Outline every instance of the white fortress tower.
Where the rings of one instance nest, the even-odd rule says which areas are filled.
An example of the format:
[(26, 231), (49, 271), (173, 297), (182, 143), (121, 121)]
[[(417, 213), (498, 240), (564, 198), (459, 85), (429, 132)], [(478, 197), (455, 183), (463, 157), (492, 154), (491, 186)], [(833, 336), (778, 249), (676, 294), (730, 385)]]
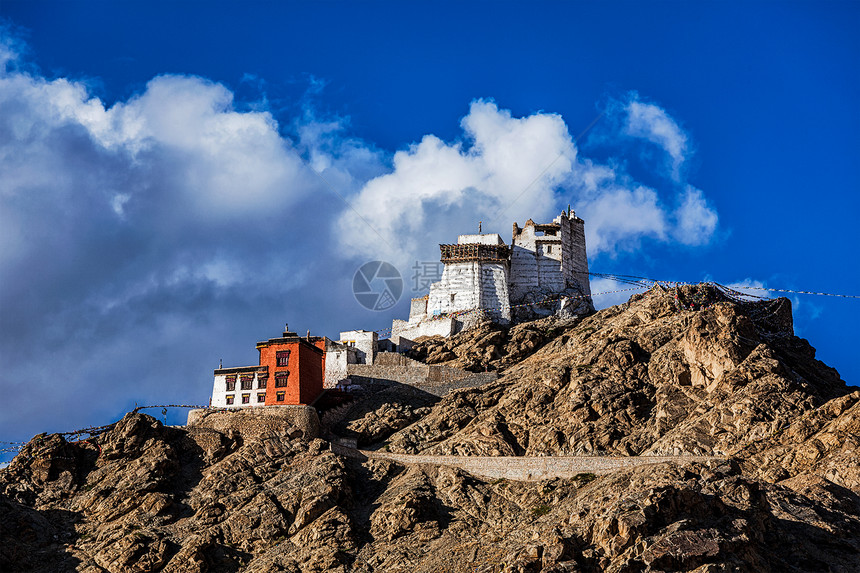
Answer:
[(583, 314), (593, 311), (590, 289), (583, 220), (568, 208), (550, 223), (536, 224), (530, 218), (522, 229), (514, 222), (511, 246), (506, 245), (498, 234), (459, 235), (457, 244), (440, 244), (441, 258), (444, 268), (440, 281), (432, 284), (428, 296), (412, 299), (409, 321), (393, 320), (392, 336), (414, 340), (419, 337), (437, 335), (448, 336), (472, 325), (485, 317), (502, 324), (546, 316), (562, 310), (575, 314)]
[(592, 308), (584, 228), (584, 221), (570, 210), (563, 212), (548, 224), (536, 224), (530, 218), (521, 230), (517, 224), (513, 223), (510, 272), (510, 302), (514, 305), (539, 302), (556, 295), (579, 296)]
[(455, 313), (476, 309), (483, 309), (493, 321), (506, 322), (511, 319), (508, 287), (509, 279), (509, 249), (498, 234), (476, 234), (474, 235), (459, 235), (457, 245), (440, 245), (441, 253), (441, 260), (444, 264), (444, 270), (440, 281), (431, 285), (427, 303), (426, 313), (432, 316)]

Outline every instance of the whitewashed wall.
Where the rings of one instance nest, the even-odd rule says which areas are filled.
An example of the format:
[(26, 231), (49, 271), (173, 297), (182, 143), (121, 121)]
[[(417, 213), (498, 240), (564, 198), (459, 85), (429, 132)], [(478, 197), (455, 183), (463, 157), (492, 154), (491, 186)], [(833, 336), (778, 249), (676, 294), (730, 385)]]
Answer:
[(377, 349), (378, 334), (376, 332), (361, 330), (355, 330), (341, 332), (339, 342), (354, 347), (358, 352), (356, 358), (359, 363), (372, 364), (376, 355)]
[(413, 341), (422, 336), (440, 336), (447, 337), (456, 332), (458, 325), (458, 321), (451, 317), (440, 317), (433, 319), (429, 318), (417, 323), (410, 323), (406, 321), (394, 319), (392, 329), (392, 338), (397, 337), (401, 337)]
[[(265, 402), (257, 402), (257, 393), (265, 393), (266, 389), (259, 389), (259, 373), (255, 372), (260, 366), (249, 367), (245, 373), (254, 373), (251, 390), (241, 390), (241, 371), (236, 372), (237, 378), (234, 391), (227, 391), (226, 387), (227, 373), (216, 373), (214, 377), (211, 407), (224, 408), (237, 408), (246, 407), (263, 406)], [(241, 398), (243, 393), (249, 394), (250, 400), (248, 404), (241, 404)], [(227, 404), (227, 395), (234, 395), (234, 402), (231, 406)], [(274, 383), (270, 378), (269, 383)]]
[[(584, 295), (590, 295), (587, 258), (585, 245), (584, 222), (572, 213), (563, 213), (553, 220), (553, 226), (557, 227), (556, 235), (546, 235), (546, 226), (529, 223), (512, 237), (512, 248), (510, 273), (511, 281), (510, 288), (512, 304), (537, 301), (555, 293), (562, 293), (576, 287)], [(538, 229), (542, 227), (545, 229), (543, 235)]]

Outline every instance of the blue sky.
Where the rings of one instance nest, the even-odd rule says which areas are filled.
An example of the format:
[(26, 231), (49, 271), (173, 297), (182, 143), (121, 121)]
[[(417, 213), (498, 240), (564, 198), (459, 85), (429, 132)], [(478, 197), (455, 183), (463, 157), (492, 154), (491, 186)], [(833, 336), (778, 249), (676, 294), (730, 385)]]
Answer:
[[(550, 218), (569, 204), (586, 220), (591, 270), (692, 282), (702, 280), (859, 295), (856, 218), (860, 209), (860, 3), (856, 2), (361, 2), (57, 2), (2, 0), (0, 42), (0, 358), (0, 440), (22, 440), (39, 431), (63, 431), (114, 420), (135, 403), (206, 403), (214, 366), (255, 363), (254, 342), (278, 334), (287, 320), (294, 329), (332, 336), (351, 328), (381, 329), (406, 314), (414, 262), (438, 260), (438, 244), (475, 230), (477, 220), (509, 241), (511, 223)], [(852, 385), (860, 378), (854, 352), (860, 300), (793, 295), (797, 331)], [(351, 276), (368, 260), (389, 260), (402, 271), (408, 285), (400, 303), (385, 313), (365, 310), (351, 296)], [(612, 284), (599, 281), (591, 290), (611, 290)], [(619, 300), (605, 295), (598, 306)]]

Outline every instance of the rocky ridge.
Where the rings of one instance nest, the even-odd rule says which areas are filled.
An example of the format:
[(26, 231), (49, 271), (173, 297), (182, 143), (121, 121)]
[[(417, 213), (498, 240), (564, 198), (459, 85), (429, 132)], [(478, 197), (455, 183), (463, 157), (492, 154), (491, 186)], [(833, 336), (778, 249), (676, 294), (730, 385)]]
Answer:
[(834, 370), (815, 360), (813, 347), (791, 333), (790, 305), (784, 299), (753, 304), (731, 301), (710, 286), (654, 290), (583, 319), (544, 319), (507, 329), (484, 325), (446, 341), (428, 341), (416, 350), (427, 359), (498, 370), (502, 377), (485, 387), (454, 392), (434, 404), (383, 403), (342, 424), (370, 441), (387, 438), (383, 448), (399, 452), (514, 455), (544, 455), (610, 452), (623, 455), (720, 453), (725, 461), (656, 464), (607, 474), (529, 482), (480, 479), (456, 468), (349, 458), (332, 452), (324, 439), (306, 440), (293, 430), (254, 435), (196, 427), (171, 428), (144, 414), (131, 413), (99, 437), (71, 444), (58, 435), (37, 435), (0, 475), (0, 571), (341, 571), (567, 571), (584, 572), (699, 571), (857, 571), (860, 567), (860, 483), (857, 453), (860, 393), (844, 384)]
[[(390, 449), (395, 452), (470, 455), (572, 455), (605, 452), (624, 455), (733, 454), (784, 429), (798, 417), (849, 392), (837, 372), (815, 359), (815, 351), (805, 340), (793, 336), (790, 303), (786, 299), (742, 304), (729, 300), (715, 288), (703, 285), (667, 290), (658, 286), (620, 306), (608, 308), (581, 320), (531, 323), (512, 328), (509, 340), (527, 336), (534, 341), (530, 355), (503, 369), (499, 380), (479, 388), (449, 394), (434, 406), (430, 414), (389, 438)], [(454, 354), (453, 361), (469, 360), (475, 352), (476, 340), (490, 340), (500, 369), (506, 364), (504, 331), (495, 326), (485, 325), (461, 338), (428, 340), (418, 350), (429, 361)]]

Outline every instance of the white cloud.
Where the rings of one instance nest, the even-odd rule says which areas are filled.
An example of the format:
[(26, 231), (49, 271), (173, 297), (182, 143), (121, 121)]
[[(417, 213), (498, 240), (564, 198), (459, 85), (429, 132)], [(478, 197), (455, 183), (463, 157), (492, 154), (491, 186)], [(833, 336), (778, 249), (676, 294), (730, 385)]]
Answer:
[(12, 49), (10, 45), (0, 39), (0, 69), (6, 69), (10, 64), (14, 62), (17, 57), (17, 55)]
[(637, 248), (642, 238), (648, 237), (660, 240), (666, 240), (668, 224), (665, 209), (661, 205), (656, 191), (642, 185), (631, 189), (624, 186), (606, 183), (596, 194), (587, 197), (578, 203), (579, 207), (577, 211), (586, 221), (587, 244), (590, 253), (612, 252)]
[[(310, 284), (340, 285), (342, 269), (320, 263), (334, 252), (327, 227), (343, 205), (303, 163), (302, 156), (268, 111), (244, 112), (234, 109), (232, 92), (225, 86), (193, 76), (159, 76), (135, 96), (108, 107), (79, 82), (46, 77), (8, 65), (0, 68), (0, 256), (0, 302), (4, 324), (0, 345), (5, 361), (0, 388), (9, 397), (0, 416), (0, 435), (62, 429), (27, 402), (32, 395), (51, 396), (43, 409), (63, 408), (65, 423), (87, 425), (107, 410), (120, 413), (128, 400), (182, 402), (180, 396), (197, 393), (205, 401), (208, 365), (220, 354), (238, 354), (235, 364), (253, 359), (253, 341), (289, 319), (298, 324), (325, 319), (324, 290), (307, 290)], [(380, 159), (374, 151), (345, 152), (346, 144), (332, 144), (326, 172), (340, 174), (339, 182), (349, 182), (352, 168), (378, 174)], [(51, 364), (44, 363), (44, 347), (51, 347)]]
[[(431, 260), (438, 255), (426, 246), (455, 240), (456, 235), (474, 230), (480, 219), (486, 232), (500, 232), (506, 241), (510, 223), (551, 219), (570, 202), (585, 221), (590, 255), (637, 249), (644, 239), (695, 246), (709, 243), (716, 229), (719, 216), (708, 204), (703, 192), (691, 185), (674, 183), (662, 191), (636, 182), (617, 161), (601, 165), (580, 156), (560, 115), (539, 113), (517, 119), (490, 101), (475, 101), (462, 121), (463, 139), (447, 143), (432, 135), (395, 154), (391, 171), (370, 180), (352, 200), (355, 211), (345, 210), (337, 224), (345, 252), (356, 257), (383, 258), (402, 266), (417, 257)], [(629, 100), (624, 108), (612, 104), (610, 113), (621, 114), (634, 134), (652, 139), (666, 146), (680, 161), (687, 147), (686, 137), (670, 116), (657, 106)]]
[[(425, 135), (421, 141), (395, 154), (391, 171), (370, 180), (352, 199), (354, 210), (345, 210), (336, 225), (346, 254), (369, 259), (383, 258), (402, 266), (417, 258), (431, 260), (439, 255), (426, 245), (454, 241), (458, 234), (475, 230), (479, 219), (485, 232), (498, 232), (507, 240), (511, 222), (550, 220), (570, 203), (585, 221), (590, 256), (634, 250), (646, 239), (696, 246), (708, 243), (716, 230), (718, 215), (708, 204), (702, 191), (678, 179), (662, 190), (643, 185), (630, 176), (618, 160), (600, 164), (580, 156), (562, 118), (555, 114), (537, 113), (517, 119), (491, 101), (475, 101), (461, 122), (462, 138), (448, 143), (433, 135)], [(688, 149), (687, 136), (665, 111), (653, 104), (640, 103), (633, 95), (623, 106), (614, 101), (607, 110), (613, 125), (622, 120), (620, 136), (644, 139), (662, 145), (672, 157), (676, 175)], [(603, 142), (609, 142), (614, 134), (608, 134)]]
[(701, 245), (709, 242), (716, 228), (718, 221), (718, 216), (715, 210), (709, 207), (702, 191), (688, 184), (685, 192), (681, 197), (680, 204), (674, 213), (676, 224), (673, 233), (676, 240), (687, 245)]
[(626, 121), (626, 134), (632, 137), (642, 138), (659, 146), (671, 157), (671, 167), (673, 178), (678, 180), (680, 176), (680, 167), (686, 159), (688, 147), (688, 138), (680, 127), (663, 109), (656, 105), (639, 101), (634, 94), (631, 98), (626, 107), (627, 116)]
[(562, 118), (554, 114), (537, 114), (523, 118), (514, 118), (509, 111), (500, 109), (491, 101), (475, 101), (461, 123), (464, 133), (464, 141), (447, 143), (432, 135), (427, 135), (418, 143), (394, 154), (392, 171), (368, 181), (352, 203), (357, 213), (345, 210), (338, 224), (344, 249), (355, 256), (382, 257), (404, 266), (420, 252), (433, 257), (426, 245), (455, 240), (457, 234), (477, 230), (478, 220), (485, 221), (484, 229), (507, 233), (513, 220), (524, 222), (526, 218), (545, 219), (554, 216), (557, 205), (554, 190), (568, 175), (577, 153)]
[(350, 194), (356, 192), (360, 186), (370, 179), (384, 173), (385, 154), (368, 143), (348, 135), (349, 118), (341, 117), (318, 118), (315, 110), (309, 105), (304, 105), (302, 116), (295, 119), (291, 127), (297, 136), (295, 147), (307, 161), (310, 167), (325, 180), (326, 185), (333, 187), (329, 191), (341, 194)]
[[(0, 76), (0, 105), (16, 110), (14, 116), (8, 120), (8, 131), (16, 147), (11, 151), (18, 154), (39, 152), (36, 141), (43, 142), (58, 129), (84, 130), (90, 137), (93, 151), (108, 154), (134, 168), (158, 170), (161, 184), (187, 209), (193, 209), (198, 216), (217, 217), (251, 216), (282, 208), (313, 189), (315, 184), (299, 157), (279, 134), (277, 124), (268, 112), (237, 112), (232, 109), (232, 93), (225, 87), (196, 77), (161, 76), (151, 80), (141, 95), (107, 109), (98, 98), (90, 97), (84, 85), (61, 79), (51, 81), (23, 74), (12, 73)], [(55, 186), (55, 170), (43, 170), (37, 174), (23, 162), (18, 168), (13, 167), (3, 191), (9, 193), (35, 186)], [(126, 189), (115, 195), (122, 197), (118, 214), (134, 208), (136, 193)]]

